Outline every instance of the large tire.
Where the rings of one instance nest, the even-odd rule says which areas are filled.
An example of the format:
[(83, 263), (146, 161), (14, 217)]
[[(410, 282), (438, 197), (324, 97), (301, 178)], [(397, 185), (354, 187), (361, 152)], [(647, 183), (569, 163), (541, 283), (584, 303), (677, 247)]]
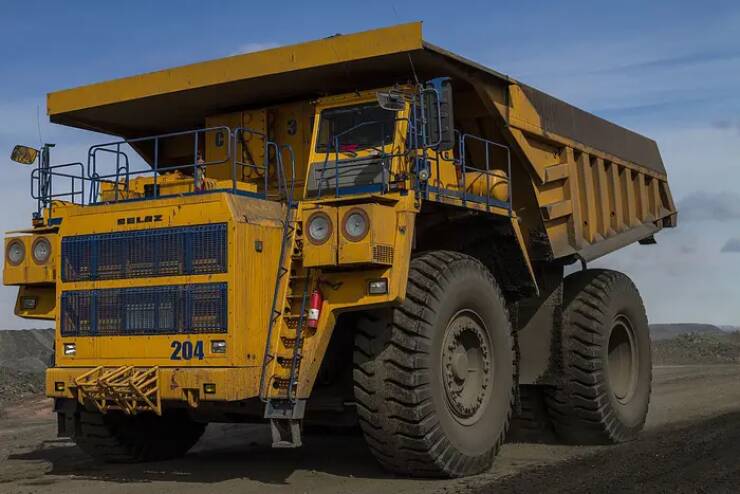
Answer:
[(354, 370), (355, 395), (361, 428), (372, 452), (386, 469), (404, 475), (430, 477), (456, 477), (480, 473), (489, 469), (507, 431), (514, 397), (514, 348), (510, 322), (504, 300), (490, 272), (475, 258), (448, 251), (435, 251), (417, 257), (411, 262), (406, 299), (402, 304), (377, 318), (359, 323), (355, 337)]
[(643, 303), (638, 290), (626, 275), (614, 271), (596, 269), (582, 271), (569, 276), (564, 281), (564, 316), (562, 332), (563, 381), (548, 393), (548, 408), (558, 436), (565, 442), (576, 444), (611, 444), (633, 439), (643, 428), (649, 405), (652, 377), (651, 352), (648, 323)]
[(74, 440), (84, 452), (96, 459), (111, 463), (127, 463), (164, 460), (183, 456), (199, 439), (205, 431), (206, 424), (198, 423), (189, 419), (186, 414), (179, 411), (159, 416), (149, 413), (132, 416), (128, 416), (121, 413), (111, 412), (105, 415), (95, 412), (80, 410), (79, 415), (79, 423)]

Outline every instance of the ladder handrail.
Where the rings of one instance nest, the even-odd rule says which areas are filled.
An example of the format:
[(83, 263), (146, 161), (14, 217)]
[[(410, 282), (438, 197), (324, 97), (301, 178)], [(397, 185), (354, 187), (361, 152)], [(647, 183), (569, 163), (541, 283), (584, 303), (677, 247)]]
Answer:
[(282, 239), (272, 303), (268, 319), (268, 327), (263, 358), (260, 381), (259, 396), (262, 401), (266, 401), (265, 387), (268, 367), (274, 358), (271, 352), (273, 334), (277, 321), (282, 317), (282, 310), (277, 311), (283, 277), (291, 270), (285, 267), (288, 249), (292, 248), (295, 229), (292, 225), (295, 207), (293, 198), (295, 179), (295, 155), (290, 145), (279, 146), (275, 145), (278, 179), (279, 185), (284, 174), (282, 152), (286, 150), (290, 153), (291, 167), (291, 176), (289, 193), (286, 184), (286, 200), (285, 205), (286, 211), (282, 227)]

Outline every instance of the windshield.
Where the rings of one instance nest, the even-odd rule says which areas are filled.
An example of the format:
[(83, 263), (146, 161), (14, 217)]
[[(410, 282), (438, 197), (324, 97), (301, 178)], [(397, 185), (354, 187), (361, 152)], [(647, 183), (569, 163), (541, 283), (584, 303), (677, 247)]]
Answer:
[(371, 103), (355, 106), (328, 109), (321, 112), (319, 131), (316, 147), (316, 152), (335, 151), (334, 140), (339, 139), (339, 152), (351, 152), (376, 147), (382, 147), (392, 143), (396, 116), (395, 112), (382, 109), (377, 103)]

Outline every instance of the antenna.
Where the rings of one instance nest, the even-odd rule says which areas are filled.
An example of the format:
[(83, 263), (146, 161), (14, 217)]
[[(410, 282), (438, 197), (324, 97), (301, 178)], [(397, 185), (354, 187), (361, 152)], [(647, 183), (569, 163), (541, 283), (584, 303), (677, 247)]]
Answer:
[(411, 69), (414, 79), (415, 84), (418, 86), (420, 84), (415, 68), (412, 58), (410, 53), (407, 53)]
[[(408, 58), (415, 84), (419, 86), (419, 81), (412, 58), (410, 53), (408, 53)], [(401, 20), (397, 10), (396, 7), (395, 3), (392, 3), (391, 6), (397, 22), (401, 22)]]

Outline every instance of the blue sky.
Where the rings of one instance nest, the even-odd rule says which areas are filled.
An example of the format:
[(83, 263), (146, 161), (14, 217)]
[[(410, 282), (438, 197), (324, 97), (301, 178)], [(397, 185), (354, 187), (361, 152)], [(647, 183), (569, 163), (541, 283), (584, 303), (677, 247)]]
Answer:
[[(597, 265), (624, 270), (634, 277), (645, 297), (652, 322), (706, 322), (740, 326), (740, 154), (740, 3), (733, 1), (568, 1), (556, 2), (506, 1), (492, 2), (376, 1), (371, 4), (344, 2), (125, 2), (29, 2), (3, 1), (0, 40), (0, 160), (5, 175), (0, 183), (0, 225), (5, 231), (28, 226), (33, 205), (29, 195), (28, 170), (10, 164), (7, 158), (13, 143), (37, 144), (40, 139), (57, 143), (57, 158), (81, 160), (86, 145), (101, 141), (101, 136), (49, 124), (45, 114), (45, 94), (49, 91), (258, 49), (422, 19), (427, 40), (515, 77), (585, 109), (657, 139), (668, 169), (674, 197), (681, 207), (680, 228), (659, 234), (657, 247), (634, 246), (601, 259)], [(16, 290), (0, 287), (0, 313), (11, 314)], [(30, 327), (38, 324), (9, 316), (0, 327)]]

